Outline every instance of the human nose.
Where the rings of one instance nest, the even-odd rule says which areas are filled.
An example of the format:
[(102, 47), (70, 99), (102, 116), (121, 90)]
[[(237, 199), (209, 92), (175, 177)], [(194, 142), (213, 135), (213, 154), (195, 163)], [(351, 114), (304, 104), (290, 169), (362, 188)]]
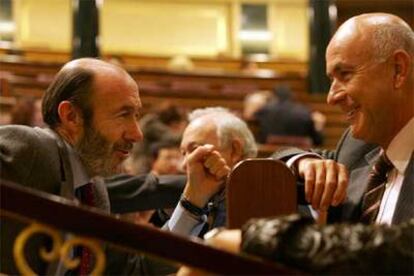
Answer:
[(139, 124), (140, 123), (136, 121), (132, 126), (128, 128), (126, 135), (128, 137), (125, 137), (126, 139), (135, 143), (143, 140), (143, 133)]
[(345, 95), (345, 91), (343, 89), (339, 88), (336, 81), (334, 81), (331, 85), (327, 98), (327, 103), (331, 105), (335, 105), (337, 104), (344, 99)]

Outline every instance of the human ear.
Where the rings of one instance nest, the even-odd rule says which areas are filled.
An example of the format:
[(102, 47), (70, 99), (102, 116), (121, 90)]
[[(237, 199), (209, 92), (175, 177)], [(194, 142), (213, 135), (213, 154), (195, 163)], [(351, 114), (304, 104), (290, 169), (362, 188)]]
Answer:
[(81, 111), (70, 102), (68, 101), (63, 101), (59, 104), (58, 109), (58, 113), (61, 123), (61, 128), (70, 133), (73, 134), (77, 135), (81, 130), (83, 126), (83, 117), (82, 119)]
[(232, 142), (231, 160), (233, 164), (234, 164), (238, 162), (242, 159), (243, 153), (243, 147), (242, 142), (238, 139), (234, 139)]
[(393, 59), (394, 63), (393, 62), (394, 82), (394, 89), (398, 89), (402, 87), (409, 76), (408, 75), (410, 70), (409, 69), (411, 65), (411, 58), (406, 51), (400, 50), (396, 50), (393, 55)]

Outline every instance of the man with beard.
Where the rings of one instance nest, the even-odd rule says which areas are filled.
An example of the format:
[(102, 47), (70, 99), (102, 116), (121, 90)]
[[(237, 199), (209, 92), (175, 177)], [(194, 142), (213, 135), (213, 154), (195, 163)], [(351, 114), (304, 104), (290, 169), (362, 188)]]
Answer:
[[(119, 67), (96, 59), (85, 58), (72, 61), (63, 66), (44, 95), (42, 109), (43, 118), (49, 128), (44, 129), (10, 125), (0, 127), (0, 162), (1, 166), (0, 177), (24, 186), (61, 196), (111, 212), (118, 213), (142, 209), (165, 208), (172, 208), (178, 200), (184, 183), (184, 178), (168, 178), (168, 185), (163, 185), (163, 180), (154, 176), (135, 177), (133, 183), (112, 185), (108, 190), (101, 177), (119, 173), (120, 163), (128, 157), (134, 143), (142, 140), (142, 133), (138, 123), (141, 102), (137, 85), (128, 73)], [(17, 274), (13, 259), (12, 248), (16, 235), (24, 228), (25, 224), (1, 218), (1, 263), (0, 272), (8, 274)], [(49, 265), (40, 259), (38, 252), (40, 245), (48, 244), (45, 239), (37, 238), (26, 245), (27, 259), (33, 270), (40, 275), (49, 274), (63, 274), (59, 264)], [(145, 199), (144, 191), (137, 192), (135, 197), (131, 197), (131, 189), (125, 189), (125, 185), (133, 185), (135, 189), (150, 187), (151, 192), (162, 198), (162, 205), (158, 207), (157, 197), (151, 197), (151, 202)], [(109, 195), (115, 204), (111, 207)], [(128, 197), (124, 196), (125, 190), (128, 190)], [(82, 274), (90, 271), (77, 271)]]

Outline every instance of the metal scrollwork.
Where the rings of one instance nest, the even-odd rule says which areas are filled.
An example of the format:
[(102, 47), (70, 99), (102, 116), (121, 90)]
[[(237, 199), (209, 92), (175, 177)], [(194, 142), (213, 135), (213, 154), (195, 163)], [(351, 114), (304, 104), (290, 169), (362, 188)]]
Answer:
[(105, 267), (105, 255), (100, 246), (98, 241), (79, 237), (73, 237), (63, 242), (59, 231), (47, 226), (37, 223), (33, 223), (19, 234), (14, 244), (13, 253), (17, 268), (22, 275), (37, 275), (29, 266), (24, 256), (24, 249), (27, 242), (31, 236), (38, 234), (45, 234), (51, 237), (52, 241), (52, 247), (49, 252), (44, 248), (39, 249), (39, 253), (43, 260), (47, 262), (52, 262), (61, 258), (65, 267), (69, 269), (73, 269), (79, 266), (80, 262), (79, 258), (72, 258), (70, 257), (72, 250), (75, 246), (83, 246), (89, 248), (94, 253), (96, 261), (95, 266), (90, 275), (102, 275)]
[(94, 268), (91, 273), (91, 275), (102, 275), (105, 267), (105, 255), (101, 249), (100, 245), (96, 240), (77, 237), (75, 237), (66, 241), (63, 245), (61, 249), (61, 255), (63, 259), (63, 263), (67, 268), (72, 269), (79, 265), (79, 259), (71, 259), (70, 254), (71, 250), (76, 246), (81, 246), (88, 247), (95, 255), (96, 259), (96, 263)]

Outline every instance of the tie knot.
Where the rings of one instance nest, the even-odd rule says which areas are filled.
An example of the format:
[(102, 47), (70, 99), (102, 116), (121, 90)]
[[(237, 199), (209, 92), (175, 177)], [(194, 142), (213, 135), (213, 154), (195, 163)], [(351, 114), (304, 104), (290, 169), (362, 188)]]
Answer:
[(386, 180), (387, 174), (394, 166), (393, 165), (384, 152), (382, 152), (379, 158), (374, 165), (371, 174), (371, 178), (376, 178), (379, 180), (375, 182), (383, 182)]
[(392, 169), (394, 167), (392, 163), (388, 158), (384, 152), (380, 155), (379, 159), (376, 163), (376, 164), (381, 170), (388, 171)]

